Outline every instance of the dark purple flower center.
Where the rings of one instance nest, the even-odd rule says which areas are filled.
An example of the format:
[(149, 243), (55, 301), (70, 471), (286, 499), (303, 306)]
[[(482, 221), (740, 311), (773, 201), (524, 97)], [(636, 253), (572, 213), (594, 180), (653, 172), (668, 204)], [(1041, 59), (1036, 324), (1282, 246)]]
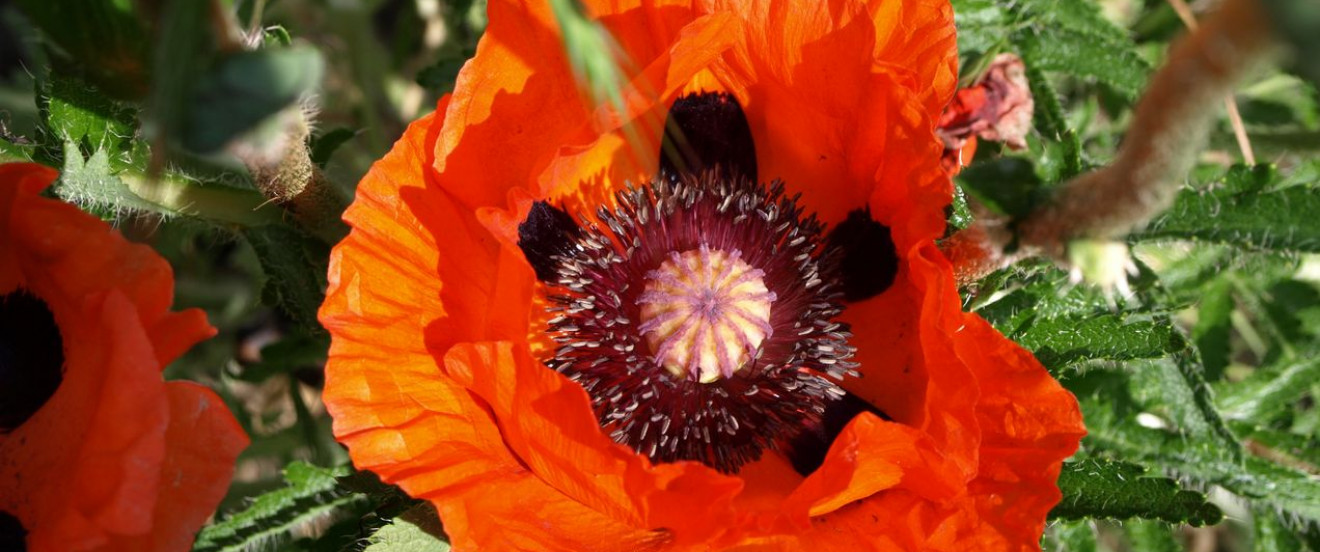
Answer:
[[(545, 364), (580, 384), (590, 395), (601, 426), (616, 440), (657, 461), (696, 460), (729, 473), (760, 457), (764, 450), (784, 450), (803, 474), (815, 470), (834, 437), (857, 412), (875, 409), (847, 394), (838, 382), (857, 373), (848, 325), (837, 321), (844, 298), (862, 300), (888, 288), (898, 263), (887, 230), (860, 210), (841, 227), (853, 229), (824, 238), (824, 225), (784, 194), (783, 183), (759, 184), (749, 126), (737, 102), (727, 95), (702, 94), (678, 100), (669, 117), (659, 174), (644, 186), (627, 188), (590, 217), (572, 215), (545, 202), (537, 202), (519, 229), (520, 246), (547, 289), (552, 317), (547, 330), (558, 346)], [(857, 278), (840, 272), (848, 266), (865, 268)]]
[(0, 550), (11, 552), (25, 552), (27, 549), (26, 540), (27, 532), (18, 518), (7, 512), (0, 510)]
[(59, 386), (63, 377), (64, 354), (62, 337), (53, 315), (44, 301), (22, 288), (0, 296), (0, 434), (9, 433), (25, 422), (47, 402)]

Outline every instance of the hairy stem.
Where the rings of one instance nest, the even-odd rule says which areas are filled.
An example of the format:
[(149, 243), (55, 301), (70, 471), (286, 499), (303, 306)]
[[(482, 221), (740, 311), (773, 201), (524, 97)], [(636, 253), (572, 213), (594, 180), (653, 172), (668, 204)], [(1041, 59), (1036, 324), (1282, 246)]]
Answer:
[(1157, 73), (1136, 108), (1135, 117), (1115, 161), (1106, 168), (1080, 176), (1067, 184), (1051, 201), (1027, 217), (1018, 229), (1021, 244), (1061, 259), (1068, 241), (1080, 238), (1113, 238), (1123, 236), (1151, 219), (1169, 205), (1202, 144), (1224, 96), (1249, 71), (1268, 59), (1274, 49), (1266, 17), (1256, 0), (1229, 0), (1198, 29), (1175, 46), (1166, 65)]

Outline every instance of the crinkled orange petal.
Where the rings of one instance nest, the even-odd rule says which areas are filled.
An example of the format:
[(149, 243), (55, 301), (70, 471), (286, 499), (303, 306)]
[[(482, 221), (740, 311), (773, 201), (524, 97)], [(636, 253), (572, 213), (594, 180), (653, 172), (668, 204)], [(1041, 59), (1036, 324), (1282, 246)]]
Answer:
[(489, 24), (475, 54), (459, 74), (451, 100), (441, 111), (445, 125), (432, 145), (433, 167), (456, 204), (471, 209), (499, 204), (510, 187), (532, 185), (531, 177), (549, 160), (559, 146), (591, 116), (580, 96), (547, 2), (521, 0), (494, 0), (488, 3)]
[(170, 413), (152, 348), (132, 305), (122, 293), (113, 290), (87, 299), (78, 307), (49, 302), (66, 344), (65, 378), (50, 400), (0, 445), (0, 455), (5, 464), (0, 470), (0, 496), (8, 498), (0, 508), (19, 516), (28, 532), (29, 546), (33, 551), (78, 549), (104, 545), (111, 536), (141, 534), (151, 529), (151, 512), (156, 499), (160, 468), (166, 450), (164, 436)]
[[(438, 359), (457, 342), (499, 337), (525, 339), (531, 275), (523, 260), (511, 258), (482, 227), (471, 210), (460, 207), (431, 170), (431, 143), (440, 132), (438, 115), (416, 121), (388, 156), (377, 163), (359, 186), (357, 200), (345, 217), (355, 228), (332, 254), (327, 297), (319, 316), (335, 337), (326, 369), (325, 402), (334, 419), (334, 434), (347, 446), (356, 465), (436, 504), (456, 545), (500, 548), (514, 542), (570, 542), (577, 527), (549, 528), (532, 518), (520, 533), (501, 529), (509, 522), (484, 515), (466, 516), (473, 509), (489, 508), (496, 499), (486, 494), (505, 486), (529, 506), (508, 505), (509, 520), (534, 512), (572, 513), (582, 519), (592, 519), (598, 530), (628, 543), (656, 540), (656, 535), (598, 515), (531, 474), (509, 450), (485, 406), (442, 372)], [(527, 296), (506, 291), (522, 288)], [(436, 113), (445, 113), (446, 98)]]
[[(593, 206), (612, 203), (611, 194), (629, 182), (636, 183), (648, 180), (657, 168), (663, 122), (669, 104), (690, 80), (736, 42), (743, 28), (728, 14), (712, 14), (699, 17), (682, 27), (669, 48), (659, 53), (635, 79), (626, 92), (631, 112), (625, 120), (607, 128), (588, 128), (581, 142), (572, 142), (559, 148), (554, 158), (538, 176), (537, 196), (560, 198), (574, 211), (591, 212)], [(613, 27), (607, 18), (606, 27)]]
[(563, 493), (602, 513), (640, 527), (662, 527), (673, 533), (680, 543), (703, 540), (732, 524), (730, 504), (743, 485), (739, 478), (722, 475), (699, 463), (683, 462), (656, 465), (604, 435), (590, 407), (590, 399), (581, 387), (532, 359), (526, 350), (506, 342), (456, 345), (445, 359), (446, 373), (481, 397), (492, 410), (506, 443), (535, 474)]
[(957, 83), (958, 58), (956, 51), (956, 38), (952, 5), (942, 0), (907, 0), (903, 2), (880, 0), (868, 0), (867, 5), (876, 23), (876, 37), (875, 58), (887, 67), (911, 73), (909, 88), (918, 94), (927, 117), (937, 119), (956, 90)]
[(845, 387), (900, 422), (917, 427), (930, 436), (966, 475), (974, 472), (979, 439), (975, 409), (978, 393), (977, 378), (956, 355), (952, 336), (961, 326), (960, 304), (949, 264), (931, 242), (907, 254), (894, 286), (876, 298), (849, 306), (841, 318), (852, 325), (857, 353), (856, 360), (862, 364), (863, 378), (844, 382)]
[(104, 550), (108, 552), (118, 550), (125, 552), (186, 550), (191, 547), (197, 530), (205, 523), (228, 489), (237, 455), (249, 445), (249, 440), (220, 397), (206, 387), (189, 382), (170, 382), (164, 386), (169, 408), (169, 424), (165, 432), (166, 452), (160, 475), (160, 485), (151, 520), (153, 527), (172, 528), (172, 531), (155, 531), (148, 535), (116, 538)]
[(863, 413), (853, 420), (834, 441), (822, 466), (797, 489), (786, 504), (790, 514), (799, 509), (813, 517), (832, 512), (848, 504), (889, 488), (905, 488), (933, 501), (947, 499), (964, 488), (964, 483), (942, 452), (926, 435), (911, 427), (881, 420), (868, 413)]
[(965, 327), (956, 338), (958, 353), (978, 375), (981, 392), (977, 413), (983, 437), (977, 478), (972, 482), (969, 493), (983, 528), (993, 535), (978, 541), (984, 543), (1002, 542), (1003, 546), (985, 547), (1003, 550), (1035, 550), (1044, 527), (1046, 514), (1062, 498), (1056, 483), (1063, 460), (1074, 453), (1085, 430), (1076, 399), (1060, 385), (1030, 353), (1000, 334), (984, 320), (975, 314), (964, 314)]

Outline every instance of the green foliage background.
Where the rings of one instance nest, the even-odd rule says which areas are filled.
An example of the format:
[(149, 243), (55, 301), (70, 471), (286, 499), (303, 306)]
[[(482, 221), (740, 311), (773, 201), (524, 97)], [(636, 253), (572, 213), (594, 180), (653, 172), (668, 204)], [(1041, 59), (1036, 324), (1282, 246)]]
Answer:
[[(329, 248), (343, 228), (292, 221), (232, 155), (236, 147), (278, 152), (291, 126), (310, 125), (305, 145), (342, 205), (370, 164), (452, 84), (486, 26), (483, 0), (260, 0), (170, 1), (87, 0), (76, 11), (58, 2), (21, 0), (0, 6), (0, 161), (34, 160), (63, 170), (54, 194), (99, 215), (168, 258), (176, 270), (176, 306), (204, 308), (222, 333), (168, 368), (167, 377), (203, 381), (220, 392), (253, 439), (217, 522), (200, 533), (195, 550), (448, 550), (430, 508), (352, 468), (331, 435), (319, 393), (328, 338), (315, 322)], [(1110, 299), (1043, 261), (1024, 261), (965, 288), (965, 306), (1029, 349), (1080, 399), (1090, 434), (1059, 480), (1065, 494), (1042, 543), (1047, 550), (1320, 550), (1320, 193), (1320, 97), (1314, 84), (1314, 43), (1281, 68), (1262, 68), (1236, 95), (1260, 165), (1244, 166), (1227, 120), (1218, 122), (1173, 208), (1129, 239), (1138, 268), (1132, 296)], [(972, 166), (957, 179), (965, 194), (1007, 215), (1024, 213), (1067, 179), (1112, 160), (1145, 82), (1183, 26), (1165, 0), (955, 0), (964, 85), (970, 83), (997, 52), (1017, 52), (1026, 62), (1037, 109), (1028, 149), (1016, 153), (983, 141)], [(568, 0), (554, 0), (573, 64), (597, 101), (611, 101), (616, 68), (600, 52), (601, 38)]]

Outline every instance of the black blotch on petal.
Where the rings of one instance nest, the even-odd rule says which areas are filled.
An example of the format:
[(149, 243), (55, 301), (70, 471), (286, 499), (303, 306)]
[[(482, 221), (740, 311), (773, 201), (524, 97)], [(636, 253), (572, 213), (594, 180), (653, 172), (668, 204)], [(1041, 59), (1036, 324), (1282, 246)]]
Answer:
[(24, 552), (27, 550), (26, 541), (27, 532), (19, 519), (7, 512), (0, 510), (0, 551), (9, 552)]
[(63, 378), (64, 354), (62, 337), (53, 315), (44, 301), (22, 288), (0, 296), (0, 434), (10, 432), (25, 422), (47, 402), (59, 386)]
[(867, 210), (859, 209), (851, 212), (847, 218), (830, 232), (826, 246), (838, 249), (838, 272), (846, 301), (854, 302), (866, 299), (882, 293), (892, 285), (898, 270), (898, 258), (889, 228), (873, 220)]
[(803, 476), (809, 475), (821, 466), (831, 445), (849, 422), (862, 412), (870, 412), (884, 420), (891, 420), (888, 416), (875, 407), (851, 393), (847, 393), (841, 398), (827, 404), (820, 425), (806, 429), (790, 440), (784, 448), (784, 452), (796, 471)]
[(581, 229), (570, 215), (544, 201), (538, 201), (533, 204), (526, 220), (519, 224), (518, 230), (519, 238), (518, 245), (533, 268), (538, 279), (544, 282), (553, 282), (558, 280), (556, 256), (565, 255), (581, 235)]
[(660, 167), (662, 173), (685, 175), (699, 175), (710, 169), (718, 167), (728, 179), (744, 177), (753, 182), (758, 182), (756, 153), (754, 142), (747, 119), (740, 105), (731, 94), (703, 92), (679, 98), (670, 109), (665, 126), (665, 131), (661, 148)]

